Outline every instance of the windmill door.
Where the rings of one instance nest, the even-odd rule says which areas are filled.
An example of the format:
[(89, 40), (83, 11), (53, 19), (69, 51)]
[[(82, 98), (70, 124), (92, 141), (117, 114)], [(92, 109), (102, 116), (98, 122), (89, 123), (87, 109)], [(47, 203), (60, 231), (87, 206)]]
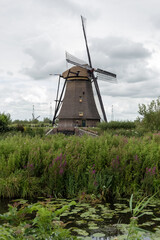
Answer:
[(86, 120), (82, 120), (82, 127), (85, 127), (86, 125)]

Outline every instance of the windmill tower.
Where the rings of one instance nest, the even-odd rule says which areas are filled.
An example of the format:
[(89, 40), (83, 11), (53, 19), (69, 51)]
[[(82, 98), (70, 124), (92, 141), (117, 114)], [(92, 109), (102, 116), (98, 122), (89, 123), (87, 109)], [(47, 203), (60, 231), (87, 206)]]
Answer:
[[(58, 87), (57, 92), (55, 112), (53, 119), (53, 126), (57, 118), (59, 119), (58, 130), (63, 131), (67, 130), (72, 131), (76, 126), (83, 127), (92, 127), (96, 126), (99, 121), (100, 123), (100, 116), (96, 106), (94, 97), (93, 93), (92, 84), (94, 84), (103, 116), (103, 120), (107, 122), (107, 118), (105, 112), (103, 103), (99, 88), (97, 78), (105, 81), (114, 82), (116, 81), (116, 76), (114, 73), (108, 72), (98, 68), (98, 69), (93, 68), (92, 65), (90, 54), (88, 46), (85, 28), (85, 24), (84, 23), (85, 19), (81, 16), (82, 25), (85, 42), (87, 52), (88, 60), (88, 64), (81, 60), (66, 52), (66, 61), (71, 64), (76, 65), (67, 70), (61, 75), (59, 77)], [(61, 78), (65, 79), (62, 89), (61, 93), (58, 99), (59, 91), (59, 83)], [(94, 75), (97, 74), (97, 76)]]
[(58, 116), (59, 120), (59, 123), (58, 128), (68, 128), (70, 129), (75, 127), (76, 126), (91, 127), (96, 126), (96, 124), (100, 121), (100, 117), (98, 112), (96, 106), (93, 94), (92, 85), (89, 74), (88, 74), (87, 70), (81, 67), (77, 66), (75, 66), (66, 71), (62, 74), (62, 77), (67, 80), (67, 84), (65, 93), (62, 106), (60, 112)]

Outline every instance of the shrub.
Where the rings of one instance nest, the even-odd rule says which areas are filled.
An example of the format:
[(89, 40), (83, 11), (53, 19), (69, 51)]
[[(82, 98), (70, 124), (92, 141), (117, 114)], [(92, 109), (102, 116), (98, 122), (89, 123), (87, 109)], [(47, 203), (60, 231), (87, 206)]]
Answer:
[(159, 131), (160, 129), (160, 96), (158, 99), (150, 101), (152, 102), (146, 106), (145, 104), (139, 104), (139, 109), (138, 113), (142, 116), (142, 119), (139, 118), (139, 122), (141, 126), (142, 126), (148, 130), (155, 131), (153, 130)]
[(112, 121), (110, 122), (105, 122), (99, 123), (98, 127), (102, 129), (102, 130), (115, 129), (113, 130), (120, 129), (135, 129), (136, 126), (134, 122), (128, 121)]
[(58, 220), (60, 220), (60, 216), (63, 212), (67, 210), (72, 206), (77, 203), (73, 201), (59, 209), (51, 202), (40, 202), (33, 204), (29, 204), (24, 200), (18, 200), (20, 201), (15, 201), (13, 205), (9, 205), (9, 210), (6, 214), (0, 215), (1, 222), (5, 223), (0, 226), (0, 239), (6, 240), (10, 239), (17, 240), (29, 239), (40, 240), (52, 240), (50, 239), (59, 240), (64, 240), (62, 239), (71, 240), (75, 240), (79, 238), (71, 235), (68, 230), (62, 228), (63, 224)]
[(2, 132), (6, 130), (11, 121), (11, 119), (10, 114), (0, 113), (0, 132)]

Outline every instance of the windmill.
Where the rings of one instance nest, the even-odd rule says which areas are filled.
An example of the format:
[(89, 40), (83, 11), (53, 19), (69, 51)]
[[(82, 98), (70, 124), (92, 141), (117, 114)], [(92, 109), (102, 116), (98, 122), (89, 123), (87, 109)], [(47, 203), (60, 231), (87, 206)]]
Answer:
[[(58, 128), (63, 130), (68, 129), (74, 129), (75, 126), (85, 126), (92, 127), (97, 125), (100, 120), (100, 116), (96, 106), (94, 97), (93, 92), (92, 83), (94, 85), (98, 98), (104, 121), (108, 121), (105, 112), (103, 103), (97, 79), (115, 83), (116, 81), (116, 74), (97, 68), (93, 68), (86, 35), (85, 24), (85, 19), (81, 15), (82, 26), (85, 42), (88, 59), (88, 63), (87, 63), (68, 53), (66, 53), (66, 61), (74, 66), (67, 70), (61, 75), (59, 77), (56, 99), (55, 111), (53, 119), (53, 126), (58, 117), (59, 121)], [(59, 93), (60, 79), (62, 78), (65, 80), (63, 85), (62, 90), (59, 97)], [(97, 76), (94, 75), (97, 74)]]

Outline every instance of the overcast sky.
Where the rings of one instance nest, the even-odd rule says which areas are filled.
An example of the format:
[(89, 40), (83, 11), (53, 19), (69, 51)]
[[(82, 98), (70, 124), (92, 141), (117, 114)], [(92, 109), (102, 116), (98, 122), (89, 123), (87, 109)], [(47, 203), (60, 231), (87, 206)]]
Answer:
[(83, 15), (87, 20), (87, 35), (93, 66), (98, 67), (113, 72), (117, 74), (118, 84), (113, 84), (99, 81), (99, 84), (106, 113), (109, 120), (133, 120), (137, 118), (138, 114), (138, 105), (143, 103), (148, 104), (152, 100), (160, 97), (160, 69), (159, 65), (160, 59), (160, 13), (159, 15), (160, 4), (160, 0), (53, 0), (0, 0), (0, 112), (10, 113), (12, 119), (31, 119), (34, 105), (35, 113), (35, 117), (40, 116), (41, 119), (53, 115), (54, 108), (58, 78), (53, 76), (49, 76), (50, 73), (61, 73), (65, 71), (67, 67), (65, 59), (65, 50), (87, 62), (87, 58), (82, 29), (80, 15)]

